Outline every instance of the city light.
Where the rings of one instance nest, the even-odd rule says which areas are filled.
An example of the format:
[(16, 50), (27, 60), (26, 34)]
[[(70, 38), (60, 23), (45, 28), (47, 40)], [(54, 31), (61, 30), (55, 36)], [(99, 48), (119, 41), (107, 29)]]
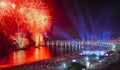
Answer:
[(75, 58), (74, 60), (73, 58), (72, 62), (76, 62)]
[(98, 55), (96, 58), (97, 59), (99, 59)]
[(87, 61), (86, 63), (86, 67), (89, 68), (90, 66), (90, 62)]
[(89, 61), (89, 57), (86, 56), (85, 59), (87, 61)]
[(65, 62), (64, 64), (63, 62), (63, 68), (66, 68), (67, 67)]
[(94, 55), (95, 54), (97, 56), (104, 56), (106, 52), (104, 51), (100, 51), (94, 50), (96, 51), (82, 51), (82, 54), (85, 55)]

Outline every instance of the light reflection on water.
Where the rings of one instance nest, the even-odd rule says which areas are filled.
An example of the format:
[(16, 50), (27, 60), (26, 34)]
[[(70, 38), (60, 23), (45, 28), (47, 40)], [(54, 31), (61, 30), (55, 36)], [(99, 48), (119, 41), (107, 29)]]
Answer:
[(18, 65), (26, 63), (30, 63), (31, 62), (43, 60), (47, 59), (52, 58), (51, 52), (50, 52), (49, 48), (45, 47), (35, 48), (31, 47), (33, 48), (29, 48), (29, 50), (20, 50), (12, 52), (7, 56), (3, 57), (5, 58), (0, 59), (0, 68), (3, 67), (8, 67), (6, 66), (10, 67), (8, 66)]
[(39, 61), (52, 58), (60, 55), (66, 54), (72, 52), (78, 51), (82, 49), (82, 46), (72, 46), (74, 47), (70, 46), (55, 46), (47, 47), (43, 46), (43, 47), (36, 48), (32, 47), (26, 50), (20, 50), (12, 52), (8, 55), (1, 59), (0, 60), (0, 68), (12, 66), (19, 65), (32, 62)]

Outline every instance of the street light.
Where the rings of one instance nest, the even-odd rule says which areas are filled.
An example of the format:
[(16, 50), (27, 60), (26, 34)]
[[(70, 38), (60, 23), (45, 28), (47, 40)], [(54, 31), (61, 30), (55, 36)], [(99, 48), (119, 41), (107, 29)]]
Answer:
[(99, 59), (99, 56), (97, 56), (96, 59)]
[(90, 62), (88, 60), (86, 63), (87, 70), (89, 68), (90, 64)]
[(66, 63), (63, 63), (62, 65), (63, 69), (67, 70), (66, 69), (67, 67)]
[(85, 57), (86, 61), (89, 61), (89, 58), (87, 56)]
[(99, 61), (100, 65), (100, 70), (101, 70), (101, 63), (102, 61), (101, 60)]
[(76, 62), (75, 58), (74, 60), (73, 58), (72, 62)]

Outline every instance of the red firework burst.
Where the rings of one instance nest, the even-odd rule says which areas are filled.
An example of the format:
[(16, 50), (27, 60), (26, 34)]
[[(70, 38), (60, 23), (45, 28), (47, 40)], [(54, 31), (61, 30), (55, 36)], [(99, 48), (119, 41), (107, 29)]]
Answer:
[(33, 38), (36, 42), (36, 38), (35, 38), (34, 37), (36, 37), (36, 33), (37, 35), (38, 33), (38, 39), (41, 39), (40, 35), (41, 36), (43, 36), (43, 33), (47, 31), (47, 29), (48, 31), (51, 25), (50, 22), (51, 22), (51, 18), (50, 11), (44, 2), (40, 0), (0, 0), (0, 20), (1, 28), (4, 30), (5, 34), (11, 37), (12, 36), (13, 38), (15, 34), (19, 31), (19, 32), (25, 34), (26, 32), (24, 31), (28, 30), (32, 33), (33, 37)]

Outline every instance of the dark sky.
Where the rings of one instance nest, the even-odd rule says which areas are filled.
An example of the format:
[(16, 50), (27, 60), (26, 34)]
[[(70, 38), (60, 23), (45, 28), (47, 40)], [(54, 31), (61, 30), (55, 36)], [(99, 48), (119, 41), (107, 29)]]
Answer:
[[(79, 36), (77, 32), (76, 27), (73, 25), (76, 23), (71, 22), (71, 20), (68, 14), (70, 12), (66, 10), (66, 8), (70, 8), (72, 12), (75, 16), (76, 17), (70, 17), (72, 18), (79, 19), (77, 18), (78, 14), (79, 13), (76, 13), (75, 8), (76, 6), (74, 5), (77, 5), (77, 7), (79, 10), (78, 12), (83, 12), (79, 14), (85, 15), (84, 16), (85, 21), (84, 19), (85, 23), (86, 21), (86, 29), (89, 31), (91, 31), (90, 25), (88, 19), (89, 19), (86, 14), (88, 12), (90, 12), (90, 14), (93, 20), (96, 21), (98, 16), (100, 15), (100, 13), (102, 10), (105, 11), (103, 15), (103, 16), (106, 15), (106, 16), (101, 18), (100, 21), (101, 24), (98, 24), (101, 26), (101, 30), (103, 26), (104, 27), (109, 28), (112, 33), (112, 38), (116, 38), (119, 37), (120, 33), (120, 2), (119, 0), (49, 0), (49, 4), (50, 3), (52, 7), (52, 11), (53, 19), (52, 26), (50, 31), (49, 34), (52, 40), (53, 39), (65, 39), (65, 38), (60, 36), (61, 33), (63, 35), (61, 36), (68, 35), (72, 38), (77, 39), (75, 38), (79, 38)], [(105, 23), (104, 20), (105, 19), (106, 19), (109, 18), (108, 23)], [(85, 9), (89, 9), (88, 11)], [(75, 1), (75, 3), (73, 2)], [(103, 21), (104, 23), (102, 23)], [(81, 24), (80, 22), (79, 24)]]

